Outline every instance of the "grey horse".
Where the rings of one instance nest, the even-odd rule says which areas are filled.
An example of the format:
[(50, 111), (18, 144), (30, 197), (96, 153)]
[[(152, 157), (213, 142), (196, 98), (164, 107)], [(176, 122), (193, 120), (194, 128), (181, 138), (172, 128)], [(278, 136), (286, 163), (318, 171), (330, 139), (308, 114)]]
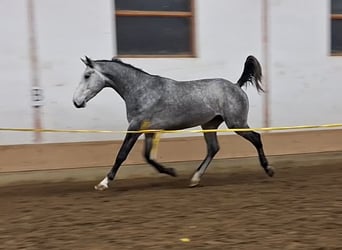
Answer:
[[(224, 79), (217, 78), (213, 79), (204, 79), (188, 81), (178, 81), (156, 75), (153, 75), (115, 58), (111, 60), (93, 60), (87, 57), (82, 60), (86, 67), (80, 82), (73, 95), (73, 103), (78, 108), (84, 108), (87, 102), (106, 87), (112, 88), (125, 100), (128, 123), (129, 121), (128, 131), (139, 131), (144, 125), (144, 129), (157, 130), (174, 130), (200, 126), (204, 129), (217, 129), (223, 121), (228, 128), (249, 128), (247, 121), (249, 103), (247, 95), (241, 88), (249, 83), (256, 87), (258, 91), (263, 91), (261, 84), (262, 73), (260, 64), (254, 56), (248, 56), (245, 62), (243, 72), (236, 84)], [(142, 133), (127, 133), (112, 168), (107, 175), (94, 189), (105, 190), (114, 179), (119, 168)], [(210, 163), (219, 150), (219, 146), (216, 132), (206, 132), (204, 136), (207, 146), (207, 155), (191, 178), (190, 186), (197, 186)], [(274, 172), (267, 160), (264, 152), (260, 134), (253, 131), (242, 131), (236, 133), (251, 142), (257, 150), (261, 166), (269, 176), (273, 176)], [(153, 166), (158, 172), (173, 176), (177, 176), (174, 169), (165, 167), (151, 158), (151, 151), (155, 132), (145, 133), (145, 149), (144, 156), (147, 162)]]

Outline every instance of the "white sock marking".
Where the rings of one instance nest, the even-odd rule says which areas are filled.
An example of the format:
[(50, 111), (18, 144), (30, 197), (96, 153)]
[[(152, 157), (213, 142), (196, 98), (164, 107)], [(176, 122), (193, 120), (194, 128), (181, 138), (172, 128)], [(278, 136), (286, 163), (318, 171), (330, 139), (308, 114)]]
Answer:
[(104, 186), (104, 187), (108, 188), (109, 181), (108, 177), (105, 177), (99, 184), (100, 186)]
[(195, 172), (195, 173), (192, 178), (191, 181), (192, 182), (196, 182), (196, 183), (200, 181), (200, 173), (199, 172)]

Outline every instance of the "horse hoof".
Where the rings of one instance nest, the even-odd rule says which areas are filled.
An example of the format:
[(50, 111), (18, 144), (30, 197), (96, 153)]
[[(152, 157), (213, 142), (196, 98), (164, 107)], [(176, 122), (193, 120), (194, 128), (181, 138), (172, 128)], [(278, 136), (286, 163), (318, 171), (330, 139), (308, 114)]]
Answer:
[(172, 168), (166, 168), (165, 171), (166, 169), (166, 174), (171, 175), (169, 176), (177, 177), (177, 175), (176, 171)]
[(191, 179), (189, 186), (190, 187), (195, 187), (199, 185), (201, 178), (200, 178), (201, 176), (199, 172), (195, 172)]
[(190, 184), (188, 186), (189, 188), (193, 188), (198, 186), (200, 182), (199, 180), (197, 181), (195, 181), (191, 180)]
[(272, 167), (270, 166), (268, 166), (266, 170), (266, 172), (269, 177), (273, 177), (275, 173)]
[(103, 184), (99, 184), (94, 186), (95, 190), (99, 191), (103, 191), (109, 188), (107, 187), (109, 186), (107, 186)]

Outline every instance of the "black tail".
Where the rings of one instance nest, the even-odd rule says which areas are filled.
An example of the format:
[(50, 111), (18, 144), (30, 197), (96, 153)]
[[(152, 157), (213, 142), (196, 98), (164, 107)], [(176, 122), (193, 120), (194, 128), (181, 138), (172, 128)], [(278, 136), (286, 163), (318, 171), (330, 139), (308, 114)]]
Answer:
[(249, 83), (255, 86), (256, 87), (258, 92), (264, 92), (264, 91), (261, 85), (262, 71), (261, 66), (257, 59), (253, 56), (249, 55), (251, 56), (248, 56), (245, 62), (243, 72), (240, 78), (237, 83), (240, 87), (241, 87)]

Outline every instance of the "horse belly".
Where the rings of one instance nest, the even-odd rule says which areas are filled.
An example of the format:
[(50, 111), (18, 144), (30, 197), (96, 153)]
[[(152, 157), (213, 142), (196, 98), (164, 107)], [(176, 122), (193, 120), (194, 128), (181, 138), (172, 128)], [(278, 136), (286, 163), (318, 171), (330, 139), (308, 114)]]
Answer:
[(167, 130), (174, 129), (183, 129), (198, 126), (206, 123), (214, 118), (218, 114), (210, 109), (199, 107), (190, 109), (182, 108), (178, 108), (168, 109), (164, 110), (157, 115), (154, 116), (152, 124), (153, 124), (159, 129), (163, 129)]

